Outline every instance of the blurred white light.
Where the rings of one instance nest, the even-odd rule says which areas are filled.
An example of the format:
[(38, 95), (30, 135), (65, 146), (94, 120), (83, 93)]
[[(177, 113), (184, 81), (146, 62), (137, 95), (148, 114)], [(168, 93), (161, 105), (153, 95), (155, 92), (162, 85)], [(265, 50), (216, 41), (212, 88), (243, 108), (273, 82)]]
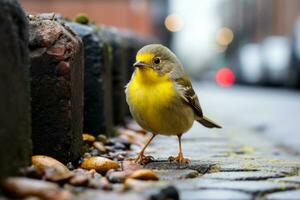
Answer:
[(291, 46), (289, 41), (288, 38), (281, 36), (272, 36), (274, 37), (269, 37), (263, 41), (262, 46), (263, 54), (263, 62), (266, 67), (268, 71), (269, 77), (273, 83), (282, 82), (282, 81), (286, 81), (288, 77), (288, 69), (291, 56)]
[(241, 64), (240, 69), (241, 67), (242, 76), (245, 81), (249, 83), (256, 83), (262, 80), (263, 76), (263, 71), (261, 55), (261, 49), (259, 45), (257, 44), (247, 44), (242, 47), (239, 55), (239, 59)]
[(215, 43), (215, 34), (220, 26), (221, 22), (220, 16), (218, 14), (218, 7), (221, 0), (169, 0), (170, 4), (170, 13), (176, 13), (181, 16), (184, 20), (184, 28), (180, 31), (173, 35), (173, 39), (172, 48), (179, 57), (184, 64), (185, 68), (192, 71), (197, 72), (202, 71), (198, 68), (205, 68), (213, 66), (206, 64), (215, 59), (216, 54)]

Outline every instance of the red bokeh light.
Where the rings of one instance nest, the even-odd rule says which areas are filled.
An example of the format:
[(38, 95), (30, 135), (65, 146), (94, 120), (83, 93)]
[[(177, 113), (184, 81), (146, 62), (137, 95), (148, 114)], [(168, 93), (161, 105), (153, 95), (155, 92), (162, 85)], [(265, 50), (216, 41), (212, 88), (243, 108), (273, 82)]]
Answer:
[(226, 67), (224, 68), (222, 68), (218, 70), (215, 76), (215, 79), (218, 85), (220, 85), (222, 87), (229, 87), (233, 85), (235, 80), (235, 76), (233, 71), (230, 69)]

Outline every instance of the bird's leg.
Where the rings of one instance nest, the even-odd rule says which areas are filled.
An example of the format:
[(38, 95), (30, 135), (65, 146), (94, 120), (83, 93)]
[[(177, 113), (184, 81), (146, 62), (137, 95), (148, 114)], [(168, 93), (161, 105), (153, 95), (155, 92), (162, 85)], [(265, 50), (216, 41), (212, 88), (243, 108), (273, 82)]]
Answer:
[(135, 162), (137, 162), (141, 164), (146, 164), (150, 162), (154, 159), (152, 156), (145, 156), (144, 153), (145, 150), (151, 142), (156, 135), (154, 134), (153, 134), (149, 141), (146, 144), (140, 152), (138, 156), (135, 160)]
[(177, 134), (179, 145), (179, 152), (177, 157), (170, 156), (169, 159), (169, 161), (176, 161), (180, 163), (181, 164), (186, 164), (190, 162), (190, 160), (186, 158), (183, 157), (181, 142), (181, 138), (182, 134), (178, 135)]

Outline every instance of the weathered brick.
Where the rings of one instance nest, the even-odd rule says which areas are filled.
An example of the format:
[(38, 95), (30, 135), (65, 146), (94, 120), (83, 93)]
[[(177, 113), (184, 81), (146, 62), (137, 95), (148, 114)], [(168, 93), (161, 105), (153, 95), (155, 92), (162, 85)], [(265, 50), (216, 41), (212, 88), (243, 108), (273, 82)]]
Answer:
[(109, 58), (109, 45), (105, 38), (101, 34), (101, 30), (94, 26), (88, 25), (84, 25), (72, 22), (66, 22), (66, 25), (69, 26), (81, 37), (84, 44), (84, 61), (85, 65), (84, 76), (84, 125), (83, 129), (85, 133), (86, 132), (91, 133), (95, 135), (104, 133), (108, 135), (112, 134), (112, 105), (111, 82), (112, 69)]
[(31, 139), (30, 98), (29, 75), (28, 70), (29, 66), (28, 45), (28, 29), (25, 14), (16, 0), (2, 0), (0, 3), (0, 59), (0, 121), (0, 179), (1, 179), (7, 176), (16, 174), (19, 168), (28, 165), (30, 162), (31, 148)]
[(82, 134), (83, 114), (83, 49), (81, 40), (70, 29), (54, 19), (40, 16), (29, 16), (29, 43), (31, 67), (30, 66), (31, 78), (32, 112), (32, 128), (33, 150), (33, 154), (43, 154), (55, 157), (63, 162), (73, 161), (79, 158), (82, 153), (83, 147), (81, 135)]
[(112, 85), (113, 107), (113, 115), (115, 124), (119, 124), (123, 123), (126, 115), (127, 105), (126, 103), (124, 90), (125, 88), (127, 78), (126, 59), (125, 46), (126, 44), (124, 39), (121, 34), (116, 28), (101, 26), (100, 28), (106, 38), (110, 44), (110, 53), (112, 64)]

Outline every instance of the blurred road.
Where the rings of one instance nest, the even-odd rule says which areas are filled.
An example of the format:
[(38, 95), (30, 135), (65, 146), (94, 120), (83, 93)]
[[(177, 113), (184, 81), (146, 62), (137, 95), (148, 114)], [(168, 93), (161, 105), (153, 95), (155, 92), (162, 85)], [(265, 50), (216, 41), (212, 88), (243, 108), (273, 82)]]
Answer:
[(221, 88), (215, 85), (204, 83), (193, 82), (195, 90), (198, 95), (204, 113), (225, 127), (222, 131), (226, 132), (230, 130), (243, 131), (249, 131), (259, 134), (263, 134), (273, 139), (279, 143), (287, 146), (300, 153), (300, 133), (299, 129), (300, 121), (300, 92), (291, 90), (274, 88), (264, 88), (241, 86), (236, 86), (229, 88)]

